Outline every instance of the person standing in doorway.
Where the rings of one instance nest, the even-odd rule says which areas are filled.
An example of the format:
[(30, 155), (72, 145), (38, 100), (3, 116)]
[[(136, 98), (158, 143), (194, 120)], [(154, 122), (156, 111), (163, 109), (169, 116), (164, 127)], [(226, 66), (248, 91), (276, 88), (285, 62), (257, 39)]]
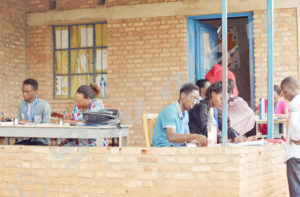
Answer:
[[(222, 60), (220, 64), (218, 64), (218, 63), (214, 65), (211, 69), (212, 70), (209, 70), (205, 76), (205, 79), (208, 79), (211, 84), (216, 83), (214, 82), (222, 81)], [(236, 79), (234, 73), (228, 69), (228, 79), (229, 79), (233, 80), (235, 88), (233, 92), (233, 95), (238, 96), (239, 93), (237, 87), (236, 83)], [(231, 63), (231, 58), (232, 57), (228, 56), (228, 67)]]
[(289, 188), (289, 192), (291, 197), (300, 197), (300, 94), (298, 81), (292, 77), (286, 77), (281, 83), (281, 88), (285, 99), (290, 101), (290, 117), (288, 129), (288, 135), (286, 143), (286, 151), (285, 160), (287, 167), (287, 176)]

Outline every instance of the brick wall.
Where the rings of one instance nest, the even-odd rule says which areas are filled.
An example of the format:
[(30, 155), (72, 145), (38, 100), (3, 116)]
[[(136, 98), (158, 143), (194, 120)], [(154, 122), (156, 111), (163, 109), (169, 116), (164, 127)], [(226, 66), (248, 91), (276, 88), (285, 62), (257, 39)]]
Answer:
[(0, 146), (0, 182), (0, 196), (51, 196), (55, 197), (66, 196), (180, 196), (247, 197), (288, 196), (288, 190), (285, 169), (285, 165), (282, 160), (283, 156), (283, 147), (276, 145), (260, 147), (229, 147), (223, 148), (219, 147), (211, 148), (145, 148), (72, 148), (5, 146)]
[(71, 9), (86, 8), (90, 8), (95, 7), (95, 0), (84, 0), (86, 1), (78, 0), (56, 0), (56, 9), (59, 10), (67, 10)]
[(25, 23), (26, 15), (25, 0), (3, 0), (0, 4), (0, 63), (0, 91), (1, 97), (0, 112), (4, 112), (6, 117), (11, 117), (16, 115), (17, 110), (17, 106), (21, 95), (21, 88), (25, 75)]
[(48, 1), (44, 0), (28, 0), (26, 1), (27, 7), (27, 12), (31, 13), (38, 12), (43, 12), (47, 11), (49, 6), (48, 5)]
[(26, 32), (27, 30), (26, 47), (26, 78), (33, 78), (38, 81), (39, 85), (38, 93), (41, 98), (48, 100), (52, 100), (53, 90), (53, 52), (52, 26), (46, 26), (32, 27), (27, 27)]
[(142, 113), (147, 112), (154, 112), (158, 113), (168, 104), (178, 99), (179, 92), (179, 88), (187, 78), (187, 74), (186, 21), (185, 17), (158, 17), (156, 18), (149, 18), (126, 20), (120, 20), (108, 21), (107, 29), (108, 39), (108, 53), (109, 77), (108, 81), (109, 91), (108, 105), (112, 107), (117, 106), (122, 110), (122, 114), (125, 122), (134, 124), (130, 141), (135, 145), (144, 145), (144, 137), (141, 121)]
[[(279, 85), (282, 79), (288, 76), (293, 76), (298, 78), (298, 48), (297, 39), (298, 35), (297, 16), (297, 9), (281, 9), (279, 10), (274, 10), (274, 78), (274, 83)], [(256, 103), (258, 103), (258, 98), (262, 97), (267, 98), (267, 15), (265, 11), (254, 11), (254, 42), (255, 64), (255, 83), (256, 93), (255, 91)]]

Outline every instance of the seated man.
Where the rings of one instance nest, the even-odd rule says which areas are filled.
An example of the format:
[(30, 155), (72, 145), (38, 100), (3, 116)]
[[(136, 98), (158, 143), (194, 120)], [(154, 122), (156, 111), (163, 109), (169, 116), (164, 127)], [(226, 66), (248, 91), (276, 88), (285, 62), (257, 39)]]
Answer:
[[(26, 79), (23, 83), (22, 89), (23, 95), (24, 100), (21, 101), (18, 106), (18, 116), (19, 122), (20, 124), (29, 123), (34, 123), (38, 124), (45, 123), (50, 123), (51, 121), (51, 110), (50, 106), (48, 102), (42, 99), (41, 99), (37, 96), (38, 84), (36, 80), (32, 79)], [(49, 144), (49, 139), (43, 138), (31, 138), (15, 143), (18, 145), (39, 145), (48, 146)]]
[(207, 146), (207, 139), (204, 135), (194, 134), (189, 133), (187, 124), (184, 123), (188, 116), (187, 110), (189, 110), (198, 102), (199, 96), (199, 88), (195, 85), (191, 83), (186, 83), (181, 87), (180, 92), (179, 100), (174, 103), (169, 105), (161, 111), (159, 115), (155, 124), (154, 129), (152, 141), (153, 147), (161, 147), (180, 146), (184, 146), (185, 142), (194, 142), (198, 145), (203, 146)]

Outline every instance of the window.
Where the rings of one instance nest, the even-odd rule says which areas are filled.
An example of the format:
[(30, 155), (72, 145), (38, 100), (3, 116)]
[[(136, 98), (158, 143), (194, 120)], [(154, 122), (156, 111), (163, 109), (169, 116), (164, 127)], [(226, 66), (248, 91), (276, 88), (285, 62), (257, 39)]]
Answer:
[(54, 51), (54, 67), (53, 71), (54, 75), (53, 79), (54, 87), (53, 89), (54, 93), (54, 99), (68, 99), (73, 98), (78, 87), (85, 84), (88, 85), (93, 82), (99, 84), (102, 77), (107, 81), (107, 52), (106, 29), (106, 23), (99, 23), (95, 24), (76, 25), (58, 26), (54, 26), (53, 31), (54, 43), (53, 41)]

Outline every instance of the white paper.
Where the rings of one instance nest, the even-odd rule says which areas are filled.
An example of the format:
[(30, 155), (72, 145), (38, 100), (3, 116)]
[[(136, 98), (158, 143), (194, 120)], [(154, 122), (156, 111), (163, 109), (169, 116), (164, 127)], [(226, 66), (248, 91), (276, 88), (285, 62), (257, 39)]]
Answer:
[(211, 49), (210, 42), (209, 38), (210, 38), (208, 33), (204, 33), (203, 35), (203, 39), (204, 49), (205, 53), (211, 53)]
[(56, 49), (64, 49), (68, 48), (68, 30), (56, 30)]
[(107, 50), (97, 50), (96, 53), (96, 70), (98, 71), (102, 69), (105, 70), (107, 69)]
[(93, 45), (93, 28), (81, 28), (81, 43), (80, 47), (92, 47)]

